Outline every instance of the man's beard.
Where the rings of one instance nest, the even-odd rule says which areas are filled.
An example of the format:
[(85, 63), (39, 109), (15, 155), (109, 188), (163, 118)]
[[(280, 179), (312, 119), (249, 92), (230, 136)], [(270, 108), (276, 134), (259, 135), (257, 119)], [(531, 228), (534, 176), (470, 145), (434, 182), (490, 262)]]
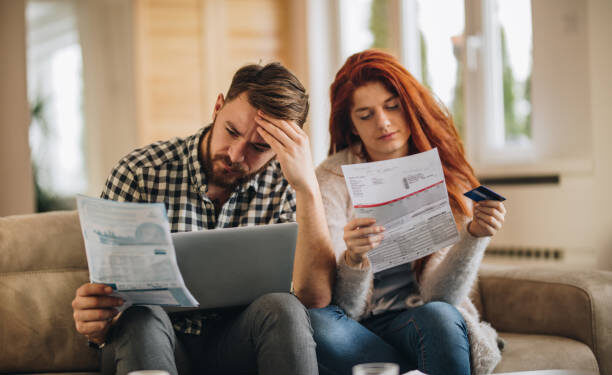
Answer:
[[(214, 123), (207, 135), (206, 151), (204, 157), (204, 167), (208, 185), (209, 184), (215, 185), (228, 190), (233, 190), (236, 186), (240, 185), (260, 172), (268, 166), (269, 162), (265, 164), (258, 170), (249, 174), (246, 165), (242, 163), (233, 163), (227, 154), (218, 154), (213, 156), (211, 153), (211, 144), (214, 128)], [(229, 173), (223, 166), (230, 168)]]

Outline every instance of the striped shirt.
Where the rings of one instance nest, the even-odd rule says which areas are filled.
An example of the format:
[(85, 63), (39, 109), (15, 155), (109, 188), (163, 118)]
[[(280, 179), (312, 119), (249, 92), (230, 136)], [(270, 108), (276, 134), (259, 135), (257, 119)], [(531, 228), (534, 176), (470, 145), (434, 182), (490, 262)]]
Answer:
[[(214, 204), (206, 195), (208, 188), (205, 172), (199, 153), (201, 140), (211, 127), (204, 127), (192, 136), (154, 143), (135, 150), (120, 160), (111, 172), (101, 197), (109, 200), (139, 202), (160, 202), (165, 204), (172, 232), (179, 232), (252, 225), (291, 222), (296, 220), (296, 207), (295, 192), (284, 177), (279, 163), (275, 160), (271, 161), (267, 167), (242, 184), (236, 187), (216, 217)], [(204, 320), (213, 319), (215, 315), (199, 312), (171, 316), (175, 329), (183, 333), (201, 335)]]

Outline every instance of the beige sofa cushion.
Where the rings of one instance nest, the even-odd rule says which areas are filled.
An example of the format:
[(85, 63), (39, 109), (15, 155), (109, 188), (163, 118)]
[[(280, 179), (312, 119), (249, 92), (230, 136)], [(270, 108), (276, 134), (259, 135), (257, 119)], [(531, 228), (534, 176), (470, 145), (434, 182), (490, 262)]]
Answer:
[(88, 281), (88, 275), (84, 247), (77, 215), (73, 212), (55, 212), (53, 213), (0, 218), (0, 301), (0, 314), (1, 318), (0, 331), (0, 373), (23, 372), (46, 372), (97, 371), (99, 362), (97, 351), (87, 347), (85, 339), (77, 333), (73, 324), (71, 302), (78, 286)]
[(597, 361), (591, 349), (585, 344), (575, 340), (556, 336), (521, 334), (500, 332), (500, 336), (504, 339), (506, 343), (500, 364), (495, 368), (494, 373), (551, 369), (587, 370), (598, 374)]
[(598, 360), (599, 367), (604, 374), (612, 374), (612, 310), (612, 272), (600, 271), (567, 271), (548, 269), (505, 267), (488, 268), (483, 266), (480, 273), (479, 288), (482, 304), (483, 317), (499, 331), (528, 334), (560, 336), (576, 340), (589, 346)]

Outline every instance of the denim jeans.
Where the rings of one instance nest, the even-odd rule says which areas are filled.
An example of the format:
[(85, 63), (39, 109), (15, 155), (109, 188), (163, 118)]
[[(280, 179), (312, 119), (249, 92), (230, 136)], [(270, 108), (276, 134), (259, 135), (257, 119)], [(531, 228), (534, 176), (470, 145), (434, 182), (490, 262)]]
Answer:
[(325, 308), (309, 310), (315, 341), (320, 373), (324, 375), (350, 375), (352, 366), (360, 363), (375, 362), (391, 362), (398, 363), (402, 372), (417, 369), (429, 375), (470, 374), (470, 351), (466, 326), (462, 316), (452, 305), (442, 302), (431, 302), (421, 306), (397, 311), (392, 311), (371, 317), (359, 322), (349, 318), (340, 307), (332, 305)]
[(189, 335), (175, 332), (168, 316), (159, 306), (134, 306), (125, 311), (116, 325), (112, 327), (107, 343), (102, 352), (102, 374), (107, 375), (115, 374), (124, 375), (131, 371), (148, 369), (167, 370), (171, 375), (184, 374), (287, 374), (314, 375), (318, 374), (314, 341), (307, 310), (294, 295), (286, 293), (270, 293), (259, 298), (242, 311), (213, 322), (203, 335)]

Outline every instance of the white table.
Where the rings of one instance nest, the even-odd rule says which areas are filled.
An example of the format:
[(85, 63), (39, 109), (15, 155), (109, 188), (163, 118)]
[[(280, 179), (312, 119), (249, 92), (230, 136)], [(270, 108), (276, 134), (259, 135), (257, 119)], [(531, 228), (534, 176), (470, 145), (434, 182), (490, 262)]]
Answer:
[(497, 373), (493, 375), (598, 375), (597, 373), (589, 371), (583, 370), (558, 370), (553, 369), (549, 370), (522, 371), (517, 372)]
[[(597, 373), (589, 371), (581, 370), (558, 370), (553, 369), (549, 370), (545, 370), (523, 371), (515, 372), (497, 373), (492, 374), (494, 375), (598, 375)], [(424, 373), (414, 370), (401, 375), (419, 375)]]

